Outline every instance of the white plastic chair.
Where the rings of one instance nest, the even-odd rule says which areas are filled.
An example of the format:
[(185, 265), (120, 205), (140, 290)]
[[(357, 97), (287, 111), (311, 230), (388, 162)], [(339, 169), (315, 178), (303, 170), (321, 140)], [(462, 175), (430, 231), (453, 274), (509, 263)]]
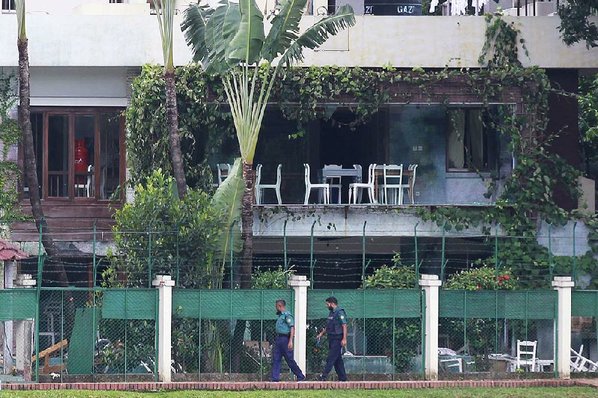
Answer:
[(263, 190), (268, 189), (274, 189), (276, 194), (277, 200), (279, 205), (283, 204), (282, 203), (280, 188), (281, 184), (281, 171), (282, 165), (278, 164), (277, 168), (276, 177), (276, 182), (273, 184), (261, 184), (261, 177), (262, 165), (258, 164), (256, 168), (256, 175), (255, 190), (256, 204), (261, 204), (263, 192)]
[(312, 190), (322, 190), (323, 194), (323, 198), (324, 204), (329, 204), (330, 192), (330, 188), (329, 184), (325, 183), (321, 183), (315, 184), (311, 183), (310, 178), (310, 168), (309, 164), (304, 163), (305, 173), (305, 181), (306, 191), (304, 204), (307, 205), (309, 201), (310, 194)]
[(375, 172), (376, 164), (371, 164), (368, 168), (368, 178), (367, 183), (357, 182), (349, 184), (349, 203), (356, 204), (359, 196), (360, 199), (362, 190), (367, 189), (369, 199), (370, 203), (377, 203), (374, 192), (374, 188)]
[(85, 197), (91, 197), (92, 180), (93, 172), (93, 166), (89, 165), (87, 169), (86, 183), (82, 184), (78, 184), (76, 183), (74, 187), (78, 197), (78, 191), (82, 189), (85, 193)]
[(572, 372), (598, 372), (598, 364), (583, 356), (583, 343), (580, 347), (579, 351), (575, 351), (572, 347), (571, 352), (570, 367)]
[(323, 172), (325, 179), (323, 182), (328, 184), (331, 191), (335, 189), (338, 191), (337, 202), (339, 204), (341, 204), (342, 179), (339, 174), (339, 176), (326, 176), (330, 173), (334, 174), (334, 170), (342, 170), (342, 165), (330, 164), (328, 165), (324, 165)]
[(408, 183), (406, 187), (408, 191), (409, 199), (411, 200), (411, 204), (414, 204), (414, 189), (416, 178), (416, 173), (418, 165), (416, 164), (409, 164), (408, 169), (412, 174), (409, 179)]
[(515, 364), (515, 369), (526, 368), (531, 372), (536, 372), (536, 364), (537, 358), (536, 353), (537, 345), (537, 341), (525, 341), (517, 340), (517, 354)]
[(454, 370), (454, 371), (459, 373), (463, 373), (463, 360), (460, 356), (456, 358), (452, 358), (440, 359), (439, 361), (442, 366), (447, 370), (455, 369)]
[[(408, 184), (403, 184), (403, 164), (399, 165), (384, 165), (383, 170), (383, 181), (384, 203), (387, 204), (394, 204), (403, 205), (403, 189), (408, 188)], [(394, 194), (392, 200), (389, 200), (389, 191)]]
[(229, 174), (231, 169), (231, 165), (226, 163), (220, 163), (218, 164), (217, 165), (217, 174), (218, 180), (217, 182), (218, 186), (222, 184), (223, 181), (227, 178)]

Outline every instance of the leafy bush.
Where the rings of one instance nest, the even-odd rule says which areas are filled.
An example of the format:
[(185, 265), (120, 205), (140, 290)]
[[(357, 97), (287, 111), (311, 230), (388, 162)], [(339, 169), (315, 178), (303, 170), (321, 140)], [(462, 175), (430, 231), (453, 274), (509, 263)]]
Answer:
[(446, 289), (474, 290), (514, 290), (517, 286), (517, 280), (513, 275), (509, 269), (502, 269), (497, 276), (495, 268), (483, 267), (460, 271), (450, 276), (447, 281), (446, 285)]
[(374, 271), (374, 273), (366, 278), (363, 284), (363, 288), (413, 288), (417, 287), (417, 278), (414, 266), (402, 266), (401, 261), (400, 254), (396, 252), (392, 259), (393, 266), (384, 265), (381, 267)]
[(213, 260), (214, 253), (222, 227), (220, 213), (211, 206), (209, 194), (191, 188), (183, 200), (179, 200), (175, 190), (174, 179), (165, 175), (159, 168), (151, 174), (144, 185), (139, 184), (135, 188), (135, 199), (133, 203), (127, 203), (115, 213), (116, 224), (114, 227), (116, 252), (110, 257), (112, 266), (125, 277), (127, 286), (143, 287), (148, 286), (149, 278), (161, 273), (171, 275), (177, 279), (177, 286), (192, 288), (212, 288), (221, 286), (223, 271)]
[(262, 270), (258, 267), (256, 271), (252, 275), (252, 288), (257, 289), (287, 289), (287, 280), (295, 271), (291, 269), (285, 270), (280, 267), (270, 270)]

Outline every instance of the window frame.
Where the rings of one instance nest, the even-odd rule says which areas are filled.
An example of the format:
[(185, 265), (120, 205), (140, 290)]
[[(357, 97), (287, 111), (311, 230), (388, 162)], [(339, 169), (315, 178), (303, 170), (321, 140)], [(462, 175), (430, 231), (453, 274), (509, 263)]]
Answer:
[[(2, 13), (15, 13), (16, 11), (16, 5), (15, 0), (2, 0), (0, 7)], [(5, 7), (5, 5), (4, 1), (7, 1), (8, 3), (8, 8)]]
[[(75, 179), (74, 159), (75, 139), (75, 117), (80, 116), (91, 116), (95, 117), (94, 126), (94, 144), (93, 165), (99, 164), (101, 147), (100, 132), (100, 115), (108, 113), (113, 113), (119, 117), (119, 157), (118, 162), (119, 184), (122, 188), (125, 182), (126, 166), (125, 121), (122, 112), (125, 108), (117, 107), (31, 107), (31, 114), (42, 114), (41, 144), (43, 157), (41, 172), (41, 199), (49, 201), (103, 202), (121, 202), (124, 198), (124, 190), (121, 189), (117, 199), (103, 199), (99, 197), (101, 172), (100, 168), (94, 166), (94, 183), (93, 189), (94, 195), (90, 197), (82, 197), (76, 196), (74, 187)], [(68, 195), (63, 197), (48, 195), (49, 181), (47, 154), (48, 150), (49, 118), (53, 115), (63, 115), (68, 117)], [(19, 149), (19, 164), (23, 169), (24, 163), (22, 147)], [(20, 190), (22, 200), (26, 194), (22, 186)], [(40, 158), (35, 160), (39, 162)]]
[[(488, 107), (481, 104), (461, 104), (446, 107), (447, 115), (446, 119), (447, 123), (447, 127), (445, 139), (445, 172), (450, 175), (466, 175), (470, 174), (483, 175), (490, 175), (496, 166), (491, 166), (489, 161), (489, 167), (482, 169), (476, 169), (472, 167), (458, 168), (450, 167), (449, 162), (449, 150), (451, 122), (449, 115), (450, 111), (459, 110), (465, 111), (464, 126), (468, 125), (467, 121), (468, 119), (467, 111), (477, 110), (481, 111), (482, 117), (485, 118), (489, 109)], [(485, 141), (482, 145), (482, 151), (487, 151), (488, 132), (485, 125), (486, 123), (485, 119), (482, 122), (482, 137)], [(464, 129), (463, 145), (465, 149), (465, 131)], [(496, 144), (499, 145), (499, 140), (496, 136)], [(509, 105), (507, 104), (490, 104), (493, 105)], [(485, 153), (482, 153), (482, 157), (484, 157)]]

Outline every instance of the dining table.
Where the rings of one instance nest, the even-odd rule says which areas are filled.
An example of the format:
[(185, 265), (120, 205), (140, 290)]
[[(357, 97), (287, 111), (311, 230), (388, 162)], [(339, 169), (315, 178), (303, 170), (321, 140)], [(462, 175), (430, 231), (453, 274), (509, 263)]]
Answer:
[(333, 188), (334, 189), (338, 190), (337, 200), (337, 204), (341, 204), (342, 200), (342, 178), (351, 178), (354, 180), (351, 182), (360, 182), (362, 177), (361, 173), (361, 169), (355, 167), (349, 168), (344, 168), (340, 166), (337, 167), (333, 166), (325, 166), (322, 170), (322, 183), (330, 183), (331, 197)]

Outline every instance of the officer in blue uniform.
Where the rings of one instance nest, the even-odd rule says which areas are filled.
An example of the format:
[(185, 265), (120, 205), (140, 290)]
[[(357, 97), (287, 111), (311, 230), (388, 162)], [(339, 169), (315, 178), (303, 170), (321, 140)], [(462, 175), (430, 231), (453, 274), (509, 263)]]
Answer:
[(273, 351), (272, 382), (280, 382), (281, 360), (284, 358), (293, 374), (297, 377), (297, 381), (301, 381), (305, 380), (305, 376), (293, 358), (293, 342), (295, 333), (294, 320), (292, 315), (286, 309), (286, 304), (285, 300), (277, 300), (275, 304), (278, 317), (276, 323), (276, 338)]
[(335, 297), (330, 297), (326, 299), (326, 304), (329, 310), (329, 315), (327, 321), (326, 328), (321, 331), (317, 337), (319, 341), (325, 333), (328, 337), (328, 344), (329, 350), (326, 364), (323, 373), (319, 376), (319, 380), (326, 381), (331, 370), (334, 367), (340, 381), (347, 381), (342, 355), (343, 348), (347, 346), (347, 317), (344, 309), (340, 308)]

